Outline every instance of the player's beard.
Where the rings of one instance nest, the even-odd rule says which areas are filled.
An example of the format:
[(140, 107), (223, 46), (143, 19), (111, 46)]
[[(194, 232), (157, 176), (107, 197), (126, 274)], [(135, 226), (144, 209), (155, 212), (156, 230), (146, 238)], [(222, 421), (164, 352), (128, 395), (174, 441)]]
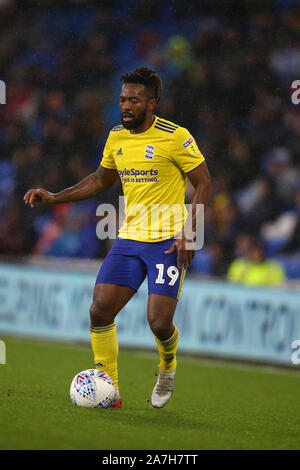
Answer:
[(123, 118), (122, 113), (121, 116), (121, 121), (124, 127), (129, 130), (134, 129), (144, 124), (144, 123), (146, 119), (147, 111), (146, 109), (137, 117), (133, 117), (131, 121), (129, 122), (124, 121)]

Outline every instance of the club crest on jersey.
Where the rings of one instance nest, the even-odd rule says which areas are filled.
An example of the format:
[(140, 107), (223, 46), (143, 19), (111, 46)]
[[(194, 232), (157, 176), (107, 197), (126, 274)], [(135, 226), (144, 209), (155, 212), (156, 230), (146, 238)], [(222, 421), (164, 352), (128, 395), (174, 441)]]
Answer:
[(152, 160), (154, 157), (154, 148), (156, 148), (152, 145), (146, 145), (145, 154), (145, 158)]

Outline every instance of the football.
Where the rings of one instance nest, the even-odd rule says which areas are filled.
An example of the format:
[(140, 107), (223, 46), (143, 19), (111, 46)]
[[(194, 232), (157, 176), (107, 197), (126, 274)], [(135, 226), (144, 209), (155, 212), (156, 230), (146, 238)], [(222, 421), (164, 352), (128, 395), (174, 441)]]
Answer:
[(110, 407), (114, 403), (115, 388), (112, 380), (108, 374), (103, 371), (95, 369), (88, 369), (76, 374), (72, 381), (70, 388), (70, 396), (72, 401), (75, 406), (83, 407), (104, 408)]

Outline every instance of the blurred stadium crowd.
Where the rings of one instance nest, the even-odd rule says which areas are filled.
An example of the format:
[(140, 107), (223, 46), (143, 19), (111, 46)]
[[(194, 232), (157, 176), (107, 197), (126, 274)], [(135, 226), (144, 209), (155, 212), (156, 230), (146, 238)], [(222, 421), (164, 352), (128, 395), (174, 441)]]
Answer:
[[(121, 188), (119, 183), (108, 192), (94, 199), (70, 205), (29, 209), (23, 203), (24, 192), (31, 187), (43, 187), (54, 192), (74, 184), (96, 169), (110, 128), (120, 122), (118, 99), (120, 87), (119, 74), (142, 65), (152, 67), (162, 76), (164, 97), (156, 114), (190, 129), (206, 159), (213, 178), (213, 194), (210, 206), (206, 209), (205, 246), (194, 258), (191, 272), (242, 280), (246, 262), (253, 267), (265, 266), (259, 283), (280, 283), (285, 279), (300, 279), (300, 107), (291, 102), (291, 83), (300, 77), (300, 2), (291, 0), (253, 1), (205, 0), (201, 1), (111, 0), (87, 4), (83, 2), (33, 2), (25, 6), (9, 0), (0, 7), (0, 77), (7, 85), (7, 103), (0, 108), (0, 255), (24, 255), (33, 254), (88, 258), (102, 258), (110, 248), (110, 241), (97, 240), (95, 228), (97, 222), (96, 207), (102, 202), (117, 203)], [(243, 260), (243, 267), (236, 268), (236, 260)], [(188, 186), (187, 203), (193, 191)]]

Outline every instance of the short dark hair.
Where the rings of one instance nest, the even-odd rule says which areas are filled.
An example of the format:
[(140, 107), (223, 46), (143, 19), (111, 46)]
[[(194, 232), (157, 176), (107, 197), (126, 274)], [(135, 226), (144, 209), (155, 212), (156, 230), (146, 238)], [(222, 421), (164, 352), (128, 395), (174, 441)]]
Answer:
[(124, 84), (127, 83), (137, 83), (142, 84), (148, 89), (150, 99), (154, 98), (158, 104), (160, 100), (162, 91), (162, 83), (160, 78), (156, 72), (146, 67), (141, 67), (129, 72), (120, 75), (121, 82)]

